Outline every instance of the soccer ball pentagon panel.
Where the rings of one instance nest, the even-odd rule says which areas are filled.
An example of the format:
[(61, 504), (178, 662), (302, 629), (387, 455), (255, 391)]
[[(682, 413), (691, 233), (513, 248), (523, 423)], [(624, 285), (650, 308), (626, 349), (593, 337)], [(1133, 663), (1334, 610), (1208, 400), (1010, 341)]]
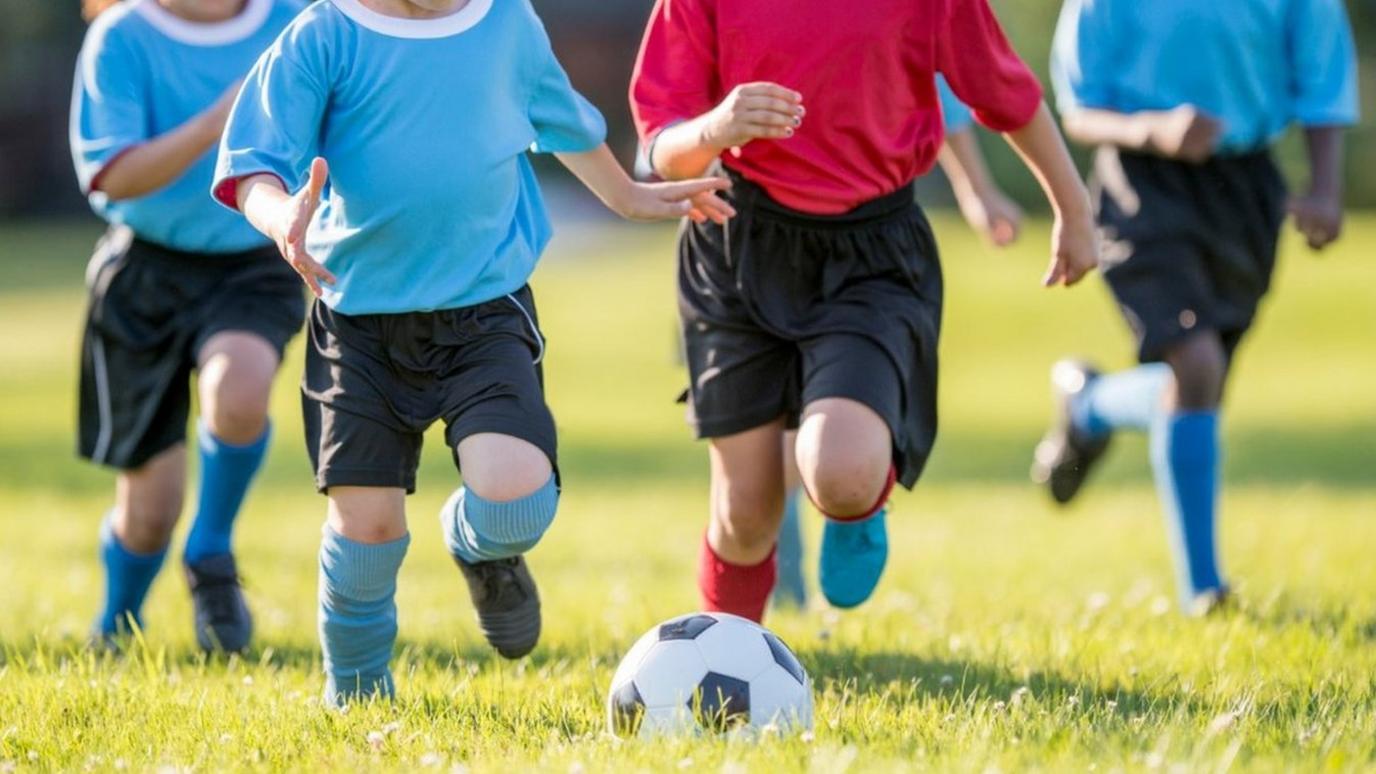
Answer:
[(661, 623), (642, 636), (628, 652), (613, 677), (607, 701), (608, 724), (610, 731), (624, 737), (712, 733), (774, 726), (792, 732), (811, 729), (813, 709), (810, 678), (792, 651), (773, 633), (752, 621), (728, 614), (715, 612), (684, 615)]

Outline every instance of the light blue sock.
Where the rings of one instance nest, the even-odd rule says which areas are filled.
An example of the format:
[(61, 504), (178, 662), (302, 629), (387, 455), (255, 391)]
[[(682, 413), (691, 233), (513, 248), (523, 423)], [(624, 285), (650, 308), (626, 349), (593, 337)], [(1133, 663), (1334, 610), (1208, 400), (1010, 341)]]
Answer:
[(557, 508), (559, 492), (555, 477), (551, 475), (546, 484), (528, 496), (507, 502), (496, 502), (484, 499), (470, 490), (461, 487), (452, 495), (441, 512), (442, 527), (446, 545), (451, 553), (469, 564), (511, 557), (524, 553), (535, 546), (553, 521)]
[(246, 445), (232, 445), (216, 437), (201, 419), (197, 426), (198, 445), (200, 452), (200, 484), (195, 517), (186, 542), (184, 554), (185, 562), (194, 564), (208, 557), (230, 553), (233, 526), (248, 488), (264, 457), (270, 436), (270, 425), (258, 439)]
[(391, 698), (395, 692), (389, 665), (397, 633), (397, 614), (395, 602), (396, 578), (410, 542), (409, 535), (387, 543), (363, 544), (343, 537), (326, 525), (323, 529), (319, 558), (319, 605), (318, 622), (326, 680), (325, 701), (336, 708), (351, 700), (376, 695)]
[(1215, 533), (1219, 459), (1219, 425), (1217, 411), (1186, 411), (1164, 416), (1153, 426), (1150, 442), (1151, 459), (1173, 546), (1182, 601), (1188, 609), (1199, 594), (1223, 587), (1218, 564)]
[(1171, 380), (1171, 368), (1163, 363), (1150, 363), (1123, 371), (1103, 375), (1091, 380), (1071, 406), (1071, 420), (1077, 428), (1094, 436), (1100, 436), (1118, 429), (1129, 429), (1147, 432), (1160, 411), (1162, 391)]
[(791, 605), (800, 608), (806, 605), (807, 591), (803, 571), (803, 557), (804, 549), (800, 511), (801, 487), (797, 487), (786, 494), (783, 519), (780, 529), (776, 553), (777, 575), (773, 596), (775, 604)]
[(129, 632), (129, 617), (142, 627), (141, 608), (149, 590), (165, 559), (167, 549), (149, 554), (135, 553), (124, 547), (114, 532), (108, 513), (100, 528), (100, 554), (105, 569), (106, 589), (104, 607), (97, 622), (101, 635), (112, 635)]

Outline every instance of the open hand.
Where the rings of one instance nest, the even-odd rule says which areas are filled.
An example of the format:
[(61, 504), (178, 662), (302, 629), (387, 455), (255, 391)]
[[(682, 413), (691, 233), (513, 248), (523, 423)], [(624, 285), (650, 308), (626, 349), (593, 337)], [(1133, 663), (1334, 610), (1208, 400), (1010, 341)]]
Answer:
[(1201, 163), (1214, 154), (1224, 126), (1218, 119), (1191, 105), (1182, 105), (1173, 109), (1157, 114), (1150, 128), (1149, 147), (1156, 153), (1167, 158), (1193, 163)]
[(1312, 193), (1305, 196), (1294, 198), (1288, 203), (1287, 208), (1294, 221), (1296, 229), (1305, 236), (1308, 246), (1314, 250), (1320, 250), (1337, 240), (1341, 232), (1343, 220), (1343, 210), (1339, 197)]
[(703, 131), (703, 141), (721, 150), (728, 150), (738, 156), (743, 146), (756, 139), (784, 139), (792, 136), (801, 123), (805, 114), (800, 93), (771, 82), (754, 82), (736, 86), (708, 115)]
[(727, 190), (731, 184), (729, 180), (721, 177), (709, 177), (674, 182), (654, 183), (633, 183), (623, 201), (615, 205), (616, 212), (627, 219), (638, 221), (648, 221), (670, 219), (687, 216), (700, 223), (709, 220), (721, 224), (737, 213), (730, 204), (716, 195), (716, 191)]
[(270, 234), (282, 255), (297, 272), (318, 298), (322, 293), (320, 282), (332, 283), (337, 282), (335, 276), (308, 254), (305, 245), (306, 233), (314, 214), (319, 206), (321, 194), (328, 177), (328, 165), (325, 159), (317, 157), (312, 161), (307, 184), (284, 202), (278, 218), (272, 227)]
[(980, 194), (971, 193), (957, 198), (957, 202), (962, 215), (972, 229), (982, 234), (993, 244), (998, 247), (1004, 247), (1016, 241), (1020, 232), (1023, 213), (1020, 207), (1000, 191), (990, 191)]
[(1087, 212), (1071, 217), (1063, 217), (1058, 214), (1053, 225), (1052, 240), (1052, 262), (1043, 280), (1043, 285), (1050, 288), (1057, 285), (1072, 286), (1097, 266), (1099, 257), (1099, 247), (1098, 234), (1091, 216)]

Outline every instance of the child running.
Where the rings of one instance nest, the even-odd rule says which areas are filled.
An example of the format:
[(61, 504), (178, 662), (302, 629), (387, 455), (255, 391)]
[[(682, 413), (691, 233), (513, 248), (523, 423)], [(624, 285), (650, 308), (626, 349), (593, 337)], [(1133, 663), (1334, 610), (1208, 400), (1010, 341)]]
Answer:
[(669, 180), (697, 176), (720, 157), (735, 183), (729, 197), (738, 214), (727, 224), (694, 222), (685, 229), (680, 246), (680, 305), (689, 371), (692, 421), (699, 436), (710, 439), (711, 514), (700, 555), (698, 583), (704, 607), (760, 620), (775, 577), (775, 549), (784, 497), (782, 434), (797, 426), (796, 454), (803, 487), (827, 519), (822, 546), (822, 592), (833, 605), (850, 608), (869, 598), (887, 559), (884, 506), (895, 481), (911, 488), (925, 465), (936, 431), (936, 354), (943, 291), (936, 246), (909, 184), (934, 162), (944, 133), (934, 77), (940, 72), (981, 123), (1006, 134), (1039, 179), (1057, 214), (1047, 286), (1077, 282), (1097, 261), (1089, 199), (1042, 99), (1038, 82), (1010, 48), (985, 0), (863, 1), (859, 5), (804, 0), (659, 0), (651, 14), (631, 91), (632, 108), (653, 169)]
[(183, 505), (191, 374), (196, 372), (200, 411), (196, 432), (200, 463), (196, 512), (183, 552), (185, 574), (192, 593), (195, 636), (202, 649), (242, 650), (249, 644), (253, 624), (242, 594), (231, 540), (236, 516), (269, 445), (268, 394), (286, 344), (301, 327), (306, 305), (298, 282), (263, 236), (207, 199), (217, 142), (239, 81), (302, 6), (285, 0), (88, 0), (84, 10), (91, 23), (76, 68), (70, 127), (71, 147), (79, 180), (95, 211), (111, 225), (87, 267), (89, 302), (83, 341), (79, 407), (79, 454), (117, 471), (115, 503), (100, 527), (100, 550), (105, 576), (105, 601), (94, 628), (94, 641), (108, 646), (142, 622), (141, 607), (164, 558)]
[[(1003, 192), (992, 178), (973, 130), (974, 118), (968, 108), (956, 98), (943, 78), (937, 77), (937, 86), (942, 112), (945, 138), (937, 159), (951, 186), (961, 213), (970, 227), (995, 246), (1004, 247), (1015, 241), (1020, 231), (1022, 214), (1020, 208)], [(783, 461), (785, 473), (785, 504), (777, 541), (776, 555), (777, 577), (771, 598), (774, 607), (805, 608), (809, 594), (803, 570), (804, 544), (800, 511), (803, 496), (794, 455), (796, 433), (790, 430), (783, 437)]]
[(649, 185), (633, 183), (606, 149), (604, 119), (571, 86), (528, 0), (325, 0), (304, 11), (253, 68), (226, 128), (213, 193), (274, 241), (318, 298), (308, 315), (310, 340), (302, 390), (307, 442), (319, 489), (329, 500), (319, 557), (319, 623), (329, 704), (395, 692), (389, 662), (397, 632), (394, 587), (410, 539), (403, 500), (414, 490), (423, 432), (438, 419), (464, 482), (439, 513), (443, 536), (466, 581), (485, 638), (505, 658), (519, 658), (536, 646), (542, 622), (538, 593), (523, 555), (536, 544), (554, 519), (559, 494), (555, 425), (544, 398), (541, 368), (546, 346), (527, 281), (551, 232), (527, 151), (553, 153), (613, 210), (630, 219), (729, 217), (734, 211), (711, 192), (728, 185), (719, 179)]
[[(1097, 215), (1105, 240), (1102, 271), (1136, 340), (1140, 367), (1105, 375), (1083, 361), (1063, 360), (1051, 372), (1059, 417), (1037, 449), (1031, 475), (1062, 505), (1075, 496), (1117, 429), (1149, 432), (1151, 462), (1172, 540), (1181, 602), (1187, 613), (1207, 613), (1227, 598), (1228, 586), (1219, 567), (1215, 535), (1220, 453), (1219, 408), (1235, 355), (1271, 282), (1279, 235), (1287, 209), (1311, 248), (1320, 250), (1338, 237), (1342, 222), (1342, 129), (1358, 119), (1355, 48), (1341, 0), (1231, 0), (1209, 3), (1168, 0), (1146, 4), (1122, 0), (1070, 0), (1064, 5), (1054, 44), (1053, 75), (1067, 135), (1097, 149), (1093, 175)], [(1294, 122), (1305, 128), (1311, 172), (1307, 194), (1288, 201), (1269, 148)]]

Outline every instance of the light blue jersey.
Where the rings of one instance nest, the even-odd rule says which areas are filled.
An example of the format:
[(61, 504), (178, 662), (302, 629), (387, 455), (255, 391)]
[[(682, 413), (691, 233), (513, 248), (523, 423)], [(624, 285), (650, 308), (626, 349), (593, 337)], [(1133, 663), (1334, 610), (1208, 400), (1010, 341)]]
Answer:
[(948, 135), (962, 131), (970, 127), (973, 122), (973, 115), (970, 109), (956, 97), (943, 77), (938, 74), (935, 79), (943, 117), (944, 130)]
[(528, 0), (471, 0), (460, 12), (435, 19), (400, 19), (377, 14), (354, 0), (321, 0), (302, 13), (255, 66), (232, 113), (220, 151), (215, 195), (233, 207), (235, 180), (257, 173), (274, 173), (294, 192), (303, 184), (312, 157), (322, 156), (330, 163), (330, 178), (307, 238), (308, 251), (337, 277), (337, 284), (325, 286), (324, 303), (344, 314), (426, 311), (475, 305), (515, 291), (525, 284), (552, 232), (527, 152), (584, 152), (604, 142), (606, 122), (571, 86)]
[(1091, 107), (1126, 113), (1173, 108), (1188, 103), (1222, 120), (1221, 153), (1241, 153), (1267, 147), (1294, 122), (1305, 126), (1350, 125), (1358, 120), (1356, 57), (1351, 30), (1342, 0), (1066, 0), (1056, 33), (1052, 61), (1052, 75), (1061, 112)]
[(78, 178), (96, 213), (112, 224), (129, 226), (139, 237), (180, 251), (206, 253), (236, 252), (266, 245), (268, 241), (240, 218), (218, 207), (204, 195), (214, 172), (215, 156), (212, 148), (172, 184), (145, 196), (114, 202), (91, 186), (111, 161), (131, 148), (174, 129), (211, 106), (224, 92), (247, 74), (254, 62), (305, 4), (294, 0), (248, 0), (239, 16), (221, 23), (193, 23), (172, 15), (154, 0), (125, 0), (100, 15), (88, 31), (76, 68), (70, 123), (70, 142)]

